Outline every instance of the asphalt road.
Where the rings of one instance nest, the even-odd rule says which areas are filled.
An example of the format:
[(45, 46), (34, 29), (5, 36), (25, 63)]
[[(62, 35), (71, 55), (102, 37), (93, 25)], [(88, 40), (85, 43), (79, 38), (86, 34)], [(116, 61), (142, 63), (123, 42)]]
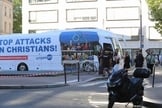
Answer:
[[(0, 90), (0, 108), (107, 108), (108, 96), (108, 94), (106, 90), (105, 81), (103, 80), (99, 80), (95, 81), (86, 83), (77, 83), (69, 86), (65, 86), (56, 88), (52, 88), (34, 89), (4, 89)], [(112, 108), (125, 108), (126, 103), (115, 103), (114, 107)], [(127, 108), (132, 108), (132, 104), (129, 104)], [(142, 107), (145, 108), (150, 108), (148, 107)]]
[[(82, 74), (80, 78), (81, 83), (76, 83), (77, 82), (77, 73), (75, 76), (75, 74), (71, 76), (66, 78), (70, 81), (74, 81), (75, 83), (69, 82), (67, 82), (71, 85), (52, 88), (42, 88), (32, 89), (34, 88), (26, 89), (0, 89), (0, 108), (107, 108), (108, 98), (108, 94), (106, 90), (105, 81), (105, 79), (92, 81), (93, 82), (86, 82), (85, 80), (89, 79), (92, 75)], [(10, 78), (2, 77), (0, 79), (0, 83), (1, 85), (5, 83), (5, 84), (9, 85), (18, 84), (29, 84), (49, 84), (50, 81), (50, 84), (57, 83), (53, 81), (58, 81), (64, 84), (64, 76), (59, 76), (61, 77), (49, 77), (41, 78), (43, 77), (36, 78), (37, 80), (34, 78), (26, 77), (22, 79), (21, 77), (16, 78), (8, 77)], [(160, 87), (161, 85), (161, 79), (162, 77), (161, 72), (161, 68), (160, 70), (156, 72), (155, 81), (155, 88)], [(157, 91), (157, 94), (155, 90), (160, 90), (152, 88), (154, 92), (153, 93), (151, 89), (147, 90), (146, 94), (151, 94), (151, 95), (156, 93), (156, 96), (159, 96), (160, 91)], [(115, 103), (115, 104), (113, 108), (125, 108), (126, 103)], [(148, 84), (145, 86), (150, 89), (150, 84), (152, 83), (152, 79), (153, 75), (144, 83)], [(157, 107), (147, 104), (148, 105), (142, 108), (157, 108)], [(128, 104), (128, 108), (132, 108), (132, 104)], [(97, 75), (92, 76), (94, 77)]]

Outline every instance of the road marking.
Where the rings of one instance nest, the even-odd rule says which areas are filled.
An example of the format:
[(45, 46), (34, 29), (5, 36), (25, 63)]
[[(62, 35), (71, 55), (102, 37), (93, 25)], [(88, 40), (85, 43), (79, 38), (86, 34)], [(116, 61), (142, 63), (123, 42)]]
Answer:
[[(108, 104), (108, 101), (106, 99), (109, 99), (107, 98), (108, 97), (108, 93), (105, 92), (105, 93), (91, 93), (90, 96), (88, 96), (88, 102), (89, 102), (89, 104), (91, 104), (93, 107), (95, 107), (95, 108), (100, 108), (100, 106), (104, 106)], [(94, 98), (94, 97), (100, 97), (100, 96), (103, 97), (103, 99), (102, 100), (95, 100), (99, 98)], [(104, 97), (106, 98), (104, 99)], [(103, 100), (104, 99), (104, 100)]]
[(106, 84), (106, 81), (94, 81), (96, 82), (91, 82), (79, 85), (81, 87), (82, 87), (95, 86), (95, 85)]
[[(67, 83), (73, 83), (78, 82), (78, 80), (68, 80)], [(58, 82), (58, 84), (61, 84), (66, 82), (64, 81), (62, 82)]]
[[(104, 107), (108, 105), (108, 93), (106, 92), (102, 93), (91, 93), (89, 97), (88, 98), (89, 105), (90, 103), (93, 107), (98, 108)], [(114, 107), (115, 108), (122, 108), (120, 107), (124, 108), (125, 108), (125, 107), (127, 104), (127, 102), (119, 103), (121, 102), (115, 102)], [(130, 102), (127, 107), (128, 108), (132, 108), (133, 106), (132, 102), (131, 104)]]

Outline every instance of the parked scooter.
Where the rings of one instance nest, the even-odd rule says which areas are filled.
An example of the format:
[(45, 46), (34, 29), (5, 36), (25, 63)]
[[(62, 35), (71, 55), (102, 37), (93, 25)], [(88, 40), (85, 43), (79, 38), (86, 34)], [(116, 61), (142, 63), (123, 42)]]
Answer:
[(109, 99), (108, 108), (112, 108), (115, 102), (128, 102), (128, 105), (131, 101), (133, 104), (133, 108), (140, 108), (142, 107), (144, 91), (143, 80), (144, 78), (148, 78), (150, 75), (150, 71), (146, 68), (136, 68), (133, 74), (133, 77), (128, 77), (128, 73), (127, 70), (123, 69), (120, 70), (116, 72), (114, 72), (109, 76), (107, 84), (107, 88), (109, 93)]

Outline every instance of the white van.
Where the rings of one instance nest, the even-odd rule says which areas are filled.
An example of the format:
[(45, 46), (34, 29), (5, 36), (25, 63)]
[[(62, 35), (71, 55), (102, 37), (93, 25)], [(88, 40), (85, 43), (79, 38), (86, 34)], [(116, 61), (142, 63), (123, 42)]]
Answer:
[(120, 48), (119, 44), (116, 40), (116, 35), (110, 32), (105, 30), (95, 29), (71, 29), (69, 30), (58, 30), (41, 33), (33, 34), (18, 34), (4, 35), (0, 35), (0, 70), (3, 71), (39, 71), (63, 71), (64, 68), (62, 62), (63, 58), (62, 51), (62, 44), (73, 45), (71, 44), (84, 43), (98, 43), (102, 48), (104, 44), (107, 44), (112, 48), (113, 52), (116, 48)]

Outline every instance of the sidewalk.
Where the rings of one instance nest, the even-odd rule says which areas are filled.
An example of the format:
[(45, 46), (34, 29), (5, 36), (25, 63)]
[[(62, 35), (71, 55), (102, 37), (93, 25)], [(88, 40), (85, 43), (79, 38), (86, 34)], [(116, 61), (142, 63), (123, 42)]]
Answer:
[(162, 67), (156, 67), (155, 70), (154, 85), (153, 82), (153, 75), (149, 76), (151, 77), (147, 79), (146, 78), (144, 82), (146, 83), (144, 94), (144, 104), (145, 106), (149, 106), (151, 108), (162, 108), (162, 92), (161, 94), (162, 90)]
[(62, 74), (56, 74), (52, 73), (51, 76), (48, 74), (39, 74), (29, 75), (23, 74), (25, 75), (18, 75), (14, 76), (13, 74), (9, 74), (1, 76), (0, 77), (0, 89), (21, 89), (38, 88), (51, 88), (65, 86), (77, 83), (81, 83), (93, 80), (96, 80), (104, 77), (100, 76), (99, 76), (97, 72), (95, 73), (81, 72), (78, 78), (78, 73), (70, 73), (66, 75), (66, 82), (65, 80), (65, 76), (62, 72)]

